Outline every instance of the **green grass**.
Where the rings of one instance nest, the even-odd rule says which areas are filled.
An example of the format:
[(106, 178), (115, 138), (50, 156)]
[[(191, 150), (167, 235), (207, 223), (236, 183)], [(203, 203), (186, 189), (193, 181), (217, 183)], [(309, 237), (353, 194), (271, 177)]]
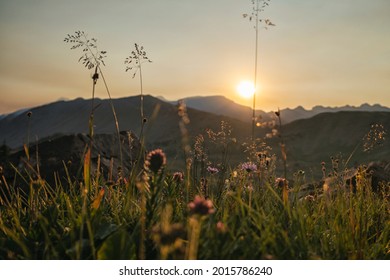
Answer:
[[(222, 169), (219, 173), (211, 174), (194, 157), (183, 181), (174, 179), (172, 174), (162, 166), (147, 169), (150, 162), (135, 168), (131, 173), (115, 182), (109, 181), (100, 173), (90, 175), (87, 171), (82, 181), (58, 179), (54, 186), (49, 186), (33, 168), (16, 174), (19, 179), (8, 183), (3, 175), (1, 182), (0, 221), (0, 259), (202, 259), (390, 259), (390, 209), (388, 187), (383, 183), (383, 192), (372, 192), (369, 176), (362, 171), (358, 174), (356, 188), (352, 191), (340, 181), (329, 191), (323, 192), (321, 186), (310, 196), (303, 195), (299, 181), (290, 186), (287, 201), (283, 195), (283, 190), (275, 185), (276, 174), (271, 165), (266, 171), (262, 162), (255, 162), (258, 167), (257, 171), (248, 172), (238, 167), (234, 168), (222, 163), (215, 165)], [(209, 213), (193, 211), (188, 207), (197, 195), (209, 199), (213, 206)], [(226, 159), (227, 146), (221, 146), (221, 160)], [(90, 163), (87, 156), (84, 162), (84, 170), (89, 170)]]

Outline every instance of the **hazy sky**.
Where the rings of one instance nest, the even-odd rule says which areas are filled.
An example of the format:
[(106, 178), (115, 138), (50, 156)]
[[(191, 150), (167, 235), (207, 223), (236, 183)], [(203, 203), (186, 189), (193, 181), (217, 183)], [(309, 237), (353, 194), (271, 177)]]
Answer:
[[(242, 17), (242, 13), (251, 13), (251, 0), (33, 0), (0, 0), (0, 115), (17, 109), (55, 101), (61, 99), (91, 98), (91, 72), (78, 62), (82, 50), (70, 50), (71, 45), (62, 42), (67, 33), (72, 34), (77, 30), (83, 30), (91, 37), (97, 38), (98, 49), (107, 50), (106, 66), (103, 70), (113, 98), (139, 94), (139, 81), (126, 72), (124, 62), (136, 43), (143, 45), (153, 63), (143, 65), (144, 92), (174, 100), (193, 95), (223, 95), (240, 103), (250, 105), (252, 101), (241, 99), (236, 90), (236, 85), (242, 80), (253, 80), (254, 64), (254, 31), (252, 23)], [(258, 107), (265, 110), (302, 105), (307, 108), (317, 105), (336, 106), (348, 104), (359, 105), (366, 102), (390, 106), (390, 0), (271, 0), (271, 4), (261, 16), (272, 20), (277, 26), (260, 30), (259, 63), (259, 80), (262, 86), (257, 98)], [(103, 98), (108, 97), (100, 80), (96, 96)]]

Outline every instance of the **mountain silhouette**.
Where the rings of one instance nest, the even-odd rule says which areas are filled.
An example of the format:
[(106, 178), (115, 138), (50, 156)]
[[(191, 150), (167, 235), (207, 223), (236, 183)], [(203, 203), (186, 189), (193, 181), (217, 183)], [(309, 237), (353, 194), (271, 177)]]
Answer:
[[(220, 115), (229, 116), (240, 120), (244, 122), (251, 122), (253, 113), (250, 107), (241, 105), (223, 96), (217, 95), (215, 96), (201, 96), (185, 98), (183, 99), (186, 103), (188, 107)], [(305, 119), (310, 118), (318, 114), (328, 112), (351, 111), (387, 112), (390, 112), (390, 108), (385, 107), (378, 104), (372, 105), (366, 103), (356, 107), (347, 105), (340, 107), (333, 107), (315, 106), (310, 111), (300, 106), (293, 109), (287, 108), (280, 110), (283, 117), (283, 123), (286, 124), (299, 119)], [(272, 119), (274, 112), (278, 110), (277, 106), (273, 112), (266, 112), (262, 110), (256, 110), (256, 115), (260, 121), (268, 121)]]
[[(309, 111), (301, 107), (281, 110), (283, 128), (276, 127), (283, 138), (286, 146), (288, 167), (291, 172), (301, 169), (310, 171), (318, 175), (321, 171), (320, 163), (324, 161), (329, 163), (331, 157), (337, 157), (351, 165), (390, 158), (390, 142), (386, 140), (370, 152), (363, 152), (364, 138), (374, 124), (381, 124), (385, 130), (389, 131), (390, 115), (386, 108), (378, 105), (364, 105), (360, 107), (335, 108), (319, 107)], [(144, 108), (147, 118), (144, 137), (147, 149), (162, 148), (168, 157), (170, 166), (174, 168), (182, 168), (185, 163), (183, 144), (187, 141), (189, 145), (193, 145), (195, 136), (201, 134), (206, 135), (206, 130), (220, 131), (222, 121), (229, 123), (236, 144), (231, 150), (230, 162), (232, 166), (246, 160), (242, 143), (250, 141), (251, 125), (244, 113), (251, 115), (251, 109), (237, 104), (221, 96), (201, 97), (186, 99), (189, 122), (185, 127), (185, 132), (180, 125), (182, 118), (178, 113), (177, 103), (166, 102), (147, 94), (144, 98)], [(0, 119), (0, 141), (13, 149), (14, 153), (22, 150), (22, 146), (28, 142), (31, 148), (36, 142), (42, 145), (69, 135), (87, 135), (89, 130), (89, 117), (91, 110), (91, 100), (79, 99), (55, 102), (30, 109), (31, 117), (26, 116), (26, 111), (8, 115)], [(137, 137), (141, 129), (140, 102), (139, 95), (112, 100), (117, 115), (120, 131), (130, 131)], [(113, 135), (117, 134), (109, 100), (96, 99), (94, 114), (94, 134)], [(280, 137), (274, 137), (266, 140), (273, 153), (280, 156)], [(256, 137), (264, 137), (272, 131), (270, 127), (256, 128)], [(117, 146), (116, 137), (105, 138), (105, 146)], [(267, 115), (263, 119), (275, 120), (275, 113), (263, 113)], [(214, 154), (214, 160), (219, 154), (218, 149), (210, 149), (209, 152)], [(60, 151), (62, 145), (56, 145), (51, 149)], [(199, 110), (210, 110), (214, 107), (213, 113)], [(285, 120), (299, 118), (290, 122)], [(107, 159), (112, 155), (105, 153)], [(283, 166), (279, 161), (278, 166)], [(316, 112), (322, 112), (312, 116)]]

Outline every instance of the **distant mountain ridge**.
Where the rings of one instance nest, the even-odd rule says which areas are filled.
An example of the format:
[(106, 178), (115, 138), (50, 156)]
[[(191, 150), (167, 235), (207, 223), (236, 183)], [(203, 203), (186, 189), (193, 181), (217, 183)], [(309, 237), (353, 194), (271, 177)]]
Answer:
[[(78, 98), (70, 101), (59, 101), (29, 109), (32, 113), (30, 121), (30, 126), (28, 129), (28, 118), (25, 111), (21, 111), (16, 114), (9, 114), (0, 119), (0, 141), (13, 148), (22, 146), (25, 142), (27, 138), (27, 132), (30, 131), (30, 141), (40, 140), (58, 133), (63, 134), (88, 133), (89, 129), (88, 122), (91, 109), (91, 100)], [(177, 112), (177, 106), (160, 100), (147, 94), (144, 98), (144, 111), (148, 119), (145, 132), (149, 138), (154, 139), (159, 142), (167, 142), (176, 137), (180, 140), (180, 132), (179, 125), (180, 117)], [(112, 100), (117, 115), (120, 132), (130, 130), (138, 134), (141, 129), (140, 104), (140, 96), (133, 96)], [(188, 129), (195, 133), (200, 133), (203, 127), (215, 129), (219, 127), (222, 120), (226, 120), (234, 126), (243, 127), (238, 130), (241, 132), (247, 128), (238, 120), (230, 117), (222, 116), (216, 116), (210, 113), (191, 108), (187, 108), (189, 118), (196, 121), (188, 125)], [(97, 99), (95, 101), (96, 108), (94, 112), (94, 130), (96, 134), (114, 133), (116, 129), (112, 110), (108, 99)]]
[[(354, 150), (357, 145), (361, 145), (363, 137), (369, 131), (372, 124), (382, 124), (386, 131), (390, 131), (390, 112), (366, 111), (356, 110), (347, 106), (343, 111), (333, 108), (318, 107), (316, 111), (329, 110), (310, 117), (308, 112), (314, 113), (303, 108), (287, 109), (282, 111), (283, 120), (288, 118), (289, 113), (299, 113), (300, 119), (288, 123), (283, 121), (283, 136), (286, 145), (288, 168), (293, 171), (315, 169), (321, 170), (320, 161), (329, 161), (330, 156), (342, 154), (345, 160)], [(206, 98), (210, 111), (214, 102), (220, 104), (214, 106), (213, 113), (191, 108), (196, 106), (196, 97), (187, 101), (187, 113), (190, 121), (186, 126), (186, 131), (181, 130), (179, 123), (183, 119), (178, 114), (177, 104), (165, 102), (147, 94), (144, 98), (144, 109), (148, 118), (144, 132), (147, 149), (162, 148), (168, 157), (170, 164), (176, 168), (185, 162), (183, 158), (183, 141), (188, 141), (189, 145), (193, 145), (194, 137), (200, 134), (207, 135), (206, 130), (220, 131), (222, 121), (226, 121), (231, 127), (232, 135), (236, 140), (231, 160), (233, 165), (247, 158), (241, 144), (250, 141), (251, 131), (251, 123), (246, 118), (244, 122), (239, 119), (239, 114), (246, 112), (251, 116), (250, 108), (240, 105), (236, 106), (234, 102), (223, 97)], [(29, 109), (32, 113), (30, 121), (25, 112), (8, 115), (0, 120), (0, 142), (10, 146), (14, 151), (21, 150), (22, 145), (26, 143), (28, 131), (30, 142), (30, 148), (34, 146), (37, 139), (41, 143), (48, 143), (66, 135), (88, 134), (89, 128), (88, 122), (91, 109), (91, 100), (85, 100), (81, 98), (69, 101), (59, 101)], [(138, 95), (126, 98), (112, 99), (113, 104), (116, 110), (120, 131), (131, 131), (138, 137), (141, 127), (140, 108), (140, 99)], [(118, 145), (115, 133), (115, 124), (109, 100), (95, 99), (96, 108), (94, 114), (94, 134), (112, 134), (105, 143), (106, 147)], [(390, 159), (390, 142), (387, 138), (385, 143), (375, 151), (370, 153), (364, 153), (360, 147), (352, 158), (351, 163), (358, 162), (362, 163), (375, 160)], [(279, 136), (266, 140), (273, 152), (281, 158), (280, 153)], [(271, 128), (258, 128), (255, 132), (255, 136), (263, 138), (266, 134), (271, 132)], [(361, 106), (367, 110), (382, 107), (368, 106)], [(48, 149), (49, 144), (44, 144), (39, 150)], [(204, 103), (205, 98), (200, 98), (199, 104)], [(235, 112), (236, 116), (232, 113), (226, 117), (227, 112)], [(213, 154), (219, 152), (212, 149)], [(243, 107), (245, 111), (240, 111)]]
[[(198, 96), (188, 97), (179, 100), (171, 101), (162, 96), (154, 97), (168, 104), (176, 105), (181, 100), (185, 101), (187, 107), (214, 114), (234, 118), (244, 122), (251, 122), (253, 113), (251, 108), (247, 106), (241, 105), (232, 100), (220, 95), (216, 95), (212, 96)], [(311, 108), (313, 109), (306, 109), (302, 106), (298, 106), (294, 108), (285, 108), (280, 110), (284, 125), (296, 120), (310, 118), (318, 114), (328, 112), (352, 111), (375, 112), (390, 112), (390, 108), (379, 104), (372, 104), (365, 103), (359, 106), (355, 106), (347, 105), (339, 107), (324, 106), (318, 105)], [(274, 111), (266, 112), (263, 110), (256, 110), (256, 115), (259, 121), (270, 121), (274, 116)], [(0, 115), (0, 120), (16, 117), (28, 111), (30, 108), (26, 108), (7, 114)], [(73, 101), (63, 98), (61, 98), (55, 102), (44, 105), (54, 104), (58, 102), (64, 102)], [(79, 98), (73, 100), (83, 100), (85, 99), (80, 98)], [(123, 99), (122, 97), (117, 100)]]
[[(28, 124), (26, 112), (32, 111), (30, 127), (30, 140), (41, 139), (57, 133), (65, 134), (80, 133), (88, 133), (88, 122), (91, 106), (90, 100), (78, 98), (73, 100), (61, 100), (33, 108), (19, 110), (13, 113), (0, 116), (0, 141), (5, 142), (10, 146), (14, 148), (22, 145), (26, 139)], [(250, 107), (240, 105), (223, 96), (197, 96), (184, 99), (192, 119), (197, 121), (194, 129), (198, 131), (209, 122), (210, 128), (217, 128), (221, 120), (225, 119), (238, 125), (238, 130), (242, 131), (250, 128), (252, 116), (252, 111)], [(165, 129), (160, 133), (159, 128), (171, 122), (177, 126), (179, 119), (177, 115), (177, 101), (167, 101), (163, 98), (158, 98), (149, 95), (145, 97), (145, 111), (151, 116), (156, 108), (160, 109), (158, 116), (155, 120), (150, 120), (153, 125), (148, 132), (152, 137), (157, 136), (162, 142), (178, 132), (173, 128)], [(355, 112), (390, 112), (390, 108), (385, 107), (378, 104), (370, 105), (366, 103), (358, 107), (351, 106), (333, 107), (315, 106), (310, 111), (300, 106), (293, 109), (281, 109), (281, 119), (284, 125), (298, 120), (311, 118), (322, 113), (332, 113), (344, 111)], [(140, 96), (132, 96), (112, 100), (117, 113), (120, 130), (133, 130), (136, 134), (140, 130), (141, 124), (139, 109), (140, 103)], [(95, 133), (115, 133), (115, 124), (109, 100), (96, 98), (95, 102), (98, 106), (94, 115)], [(275, 119), (275, 113), (256, 110), (259, 122)]]
[[(199, 96), (186, 98), (182, 99), (186, 102), (187, 106), (195, 109), (220, 115), (228, 116), (239, 119), (244, 122), (251, 122), (253, 113), (251, 108), (247, 106), (241, 105), (221, 95), (216, 95), (214, 96)], [(288, 108), (280, 109), (283, 123), (289, 123), (299, 119), (305, 119), (310, 118), (318, 114), (328, 112), (352, 111), (383, 112), (390, 112), (390, 108), (378, 104), (370, 105), (367, 102), (357, 107), (348, 105), (340, 107), (335, 107), (315, 106), (310, 111), (300, 106), (293, 109)], [(274, 112), (266, 112), (262, 110), (256, 110), (256, 117), (260, 116), (259, 121), (268, 121), (273, 118)], [(171, 103), (175, 103), (177, 101), (171, 101)]]

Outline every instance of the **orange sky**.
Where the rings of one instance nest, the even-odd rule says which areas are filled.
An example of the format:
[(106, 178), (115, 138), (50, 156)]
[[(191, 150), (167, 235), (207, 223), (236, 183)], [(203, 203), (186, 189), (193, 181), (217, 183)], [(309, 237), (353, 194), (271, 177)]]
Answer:
[[(251, 13), (251, 0), (163, 0), (116, 0), (112, 1), (72, 0), (65, 1), (53, 0), (0, 0), (0, 114), (62, 99), (91, 98), (91, 72), (77, 62), (82, 50), (70, 50), (70, 46), (62, 41), (66, 35), (80, 29), (97, 39), (99, 48), (108, 52), (104, 72), (113, 98), (139, 94), (139, 82), (125, 71), (124, 59), (129, 55), (135, 43), (143, 45), (153, 62), (144, 66), (144, 92), (174, 100), (193, 95), (223, 95), (240, 103), (250, 106), (252, 101), (241, 99), (235, 88), (240, 81), (253, 79), (254, 65), (254, 30), (251, 23), (241, 17), (243, 13)], [(260, 32), (258, 79), (262, 87), (257, 96), (257, 107), (267, 111), (279, 108), (302, 106), (310, 108), (316, 105), (332, 106), (370, 104), (378, 103), (390, 107), (390, 0), (360, 0), (325, 1), (321, 0), (280, 1), (274, 0), (261, 16), (272, 19), (276, 26)], [(97, 96), (103, 98), (108, 97), (102, 85), (98, 83)]]

